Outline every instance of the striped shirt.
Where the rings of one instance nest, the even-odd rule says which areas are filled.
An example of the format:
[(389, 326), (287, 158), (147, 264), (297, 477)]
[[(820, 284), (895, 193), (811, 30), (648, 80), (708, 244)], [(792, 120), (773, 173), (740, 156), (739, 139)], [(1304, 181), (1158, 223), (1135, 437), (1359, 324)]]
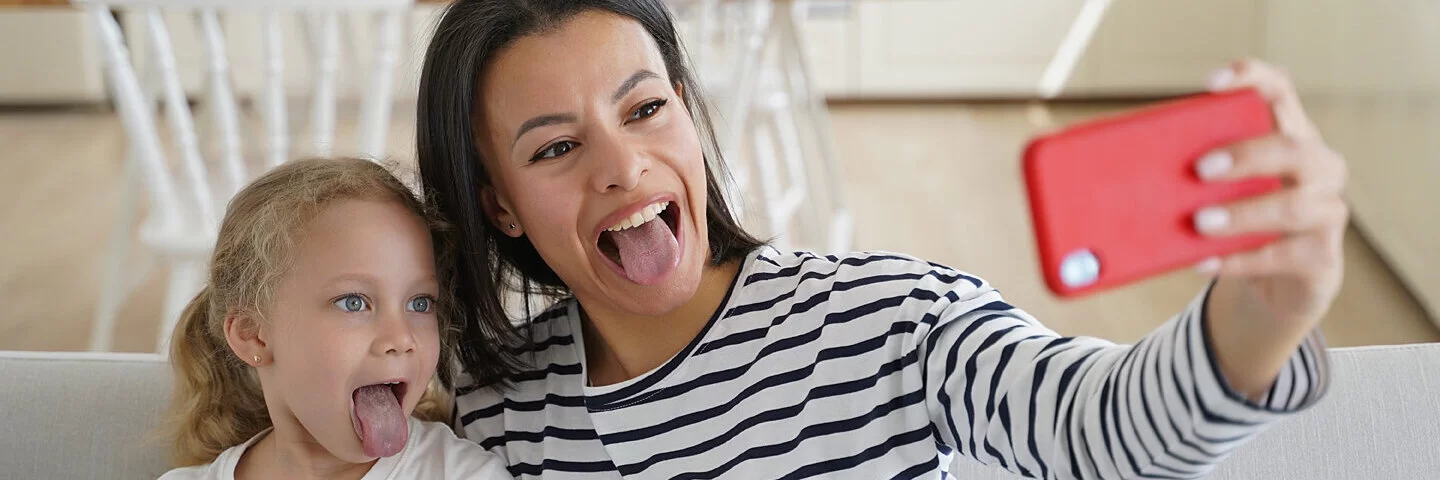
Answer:
[(766, 246), (750, 254), (717, 313), (691, 343), (660, 367), (621, 384), (587, 387), (579, 305), (566, 299), (534, 319), (536, 349), (526, 357), (535, 367), (515, 377), (512, 389), (465, 387), (457, 392), (457, 421), (467, 437), (506, 459), (515, 477), (667, 479), (721, 478), (946, 478), (952, 461), (977, 461), (1039, 478), (1196, 478), (1208, 472), (1239, 445), (1285, 415), (1305, 408), (1323, 396), (1329, 373), (1323, 343), (1318, 332), (1303, 342), (1262, 403), (1249, 402), (1223, 384), (1204, 331), (1204, 291), (1188, 308), (1131, 347), (1089, 337), (1061, 337), (1006, 301), (984, 280), (944, 266), (889, 253), (863, 253), (840, 257), (780, 252)]

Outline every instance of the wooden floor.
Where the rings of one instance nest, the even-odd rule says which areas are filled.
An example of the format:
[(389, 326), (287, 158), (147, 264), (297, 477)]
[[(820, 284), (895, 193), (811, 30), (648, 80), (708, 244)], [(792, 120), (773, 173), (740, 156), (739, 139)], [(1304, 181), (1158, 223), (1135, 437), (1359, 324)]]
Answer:
[[(1018, 153), (1025, 139), (1041, 128), (1128, 106), (1115, 104), (1064, 104), (1047, 108), (1017, 103), (916, 105), (839, 105), (831, 112), (845, 186), (857, 223), (855, 248), (888, 250), (912, 254), (983, 276), (1001, 289), (1010, 302), (1025, 308), (1062, 334), (1100, 336), (1122, 342), (1134, 341), (1172, 315), (1199, 291), (1204, 279), (1185, 271), (1078, 301), (1059, 301), (1047, 293), (1038, 274), (1019, 172)], [(118, 123), (108, 111), (0, 111), (0, 227), (0, 350), (81, 350), (86, 348), (99, 282), (97, 276), (111, 226), (119, 208), (124, 138)], [(1345, 288), (1323, 327), (1333, 347), (1440, 341), (1440, 335), (1363, 239), (1352, 233), (1347, 239)], [(121, 351), (153, 350), (165, 276), (159, 271), (140, 280), (122, 312), (114, 349)], [(399, 161), (413, 159), (413, 119), (401, 108), (391, 133), (391, 150)], [(142, 250), (134, 248), (131, 272), (143, 273), (150, 264)]]

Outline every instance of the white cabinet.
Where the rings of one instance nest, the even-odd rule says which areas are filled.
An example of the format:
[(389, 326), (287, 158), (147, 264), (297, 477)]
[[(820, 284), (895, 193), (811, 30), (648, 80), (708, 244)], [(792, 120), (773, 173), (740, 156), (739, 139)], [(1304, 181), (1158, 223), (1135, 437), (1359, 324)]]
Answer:
[[(848, 71), (816, 71), (833, 96), (867, 98), (908, 98), (1031, 97), (1037, 94), (1040, 80), (1085, 3), (1080, 0), (1014, 0), (1003, 2), (980, 0), (863, 0), (852, 3), (845, 15), (816, 20), (843, 26), (814, 30), (808, 39), (813, 56), (848, 60)], [(1122, 96), (1163, 95), (1191, 92), (1202, 86), (1207, 73), (1231, 60), (1258, 52), (1262, 36), (1264, 4), (1250, 0), (1213, 0), (1205, 2), (1165, 1), (1112, 1), (1062, 94), (1073, 96), (1114, 95)], [(838, 30), (852, 36), (848, 42), (839, 42), (832, 34)]]
[(857, 6), (859, 37), (857, 93), (861, 96), (903, 97), (993, 95), (1009, 95), (1033, 93), (1044, 69), (1081, 3), (1076, 1), (1018, 0), (1001, 1), (985, 0), (894, 0), (861, 2)]
[(107, 96), (99, 61), (98, 48), (86, 18), (77, 10), (66, 8), (42, 7), (7, 7), (0, 10), (0, 62), (0, 102), (12, 104), (53, 103), (83, 103), (103, 101)]
[(1210, 72), (1236, 59), (1259, 53), (1262, 48), (1264, 3), (1253, 0), (1222, 0), (1194, 1), (1150, 0), (1113, 2), (1092, 40), (1087, 53), (1078, 64), (1066, 92), (1078, 95), (1121, 95), (1125, 96), (1160, 95), (1190, 92), (1200, 89)]

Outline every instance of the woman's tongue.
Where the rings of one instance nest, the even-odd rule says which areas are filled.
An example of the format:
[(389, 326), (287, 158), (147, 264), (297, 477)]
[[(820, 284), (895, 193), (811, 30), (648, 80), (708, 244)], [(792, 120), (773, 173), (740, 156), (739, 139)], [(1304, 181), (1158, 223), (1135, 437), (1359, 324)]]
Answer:
[(651, 285), (657, 283), (678, 263), (679, 253), (679, 246), (674, 234), (664, 220), (658, 217), (639, 226), (615, 232), (607, 232), (618, 251), (620, 259), (619, 263), (628, 279), (641, 285)]
[(357, 389), (353, 394), (356, 423), (364, 454), (370, 457), (388, 457), (400, 452), (408, 440), (408, 422), (395, 393), (389, 385), (372, 385)]

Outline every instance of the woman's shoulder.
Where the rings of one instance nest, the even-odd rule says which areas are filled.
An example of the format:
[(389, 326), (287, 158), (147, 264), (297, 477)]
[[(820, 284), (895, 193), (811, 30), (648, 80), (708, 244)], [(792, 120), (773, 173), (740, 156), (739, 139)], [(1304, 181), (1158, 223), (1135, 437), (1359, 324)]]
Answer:
[(978, 288), (985, 285), (984, 280), (979, 277), (943, 264), (925, 260), (908, 254), (879, 250), (858, 251), (842, 254), (823, 254), (807, 251), (782, 251), (771, 248), (762, 248), (753, 254), (743, 282), (746, 286), (762, 284), (778, 285), (799, 283), (808, 279), (823, 278), (838, 282), (870, 281), (879, 278), (906, 278), (939, 280), (947, 284), (967, 284)]

